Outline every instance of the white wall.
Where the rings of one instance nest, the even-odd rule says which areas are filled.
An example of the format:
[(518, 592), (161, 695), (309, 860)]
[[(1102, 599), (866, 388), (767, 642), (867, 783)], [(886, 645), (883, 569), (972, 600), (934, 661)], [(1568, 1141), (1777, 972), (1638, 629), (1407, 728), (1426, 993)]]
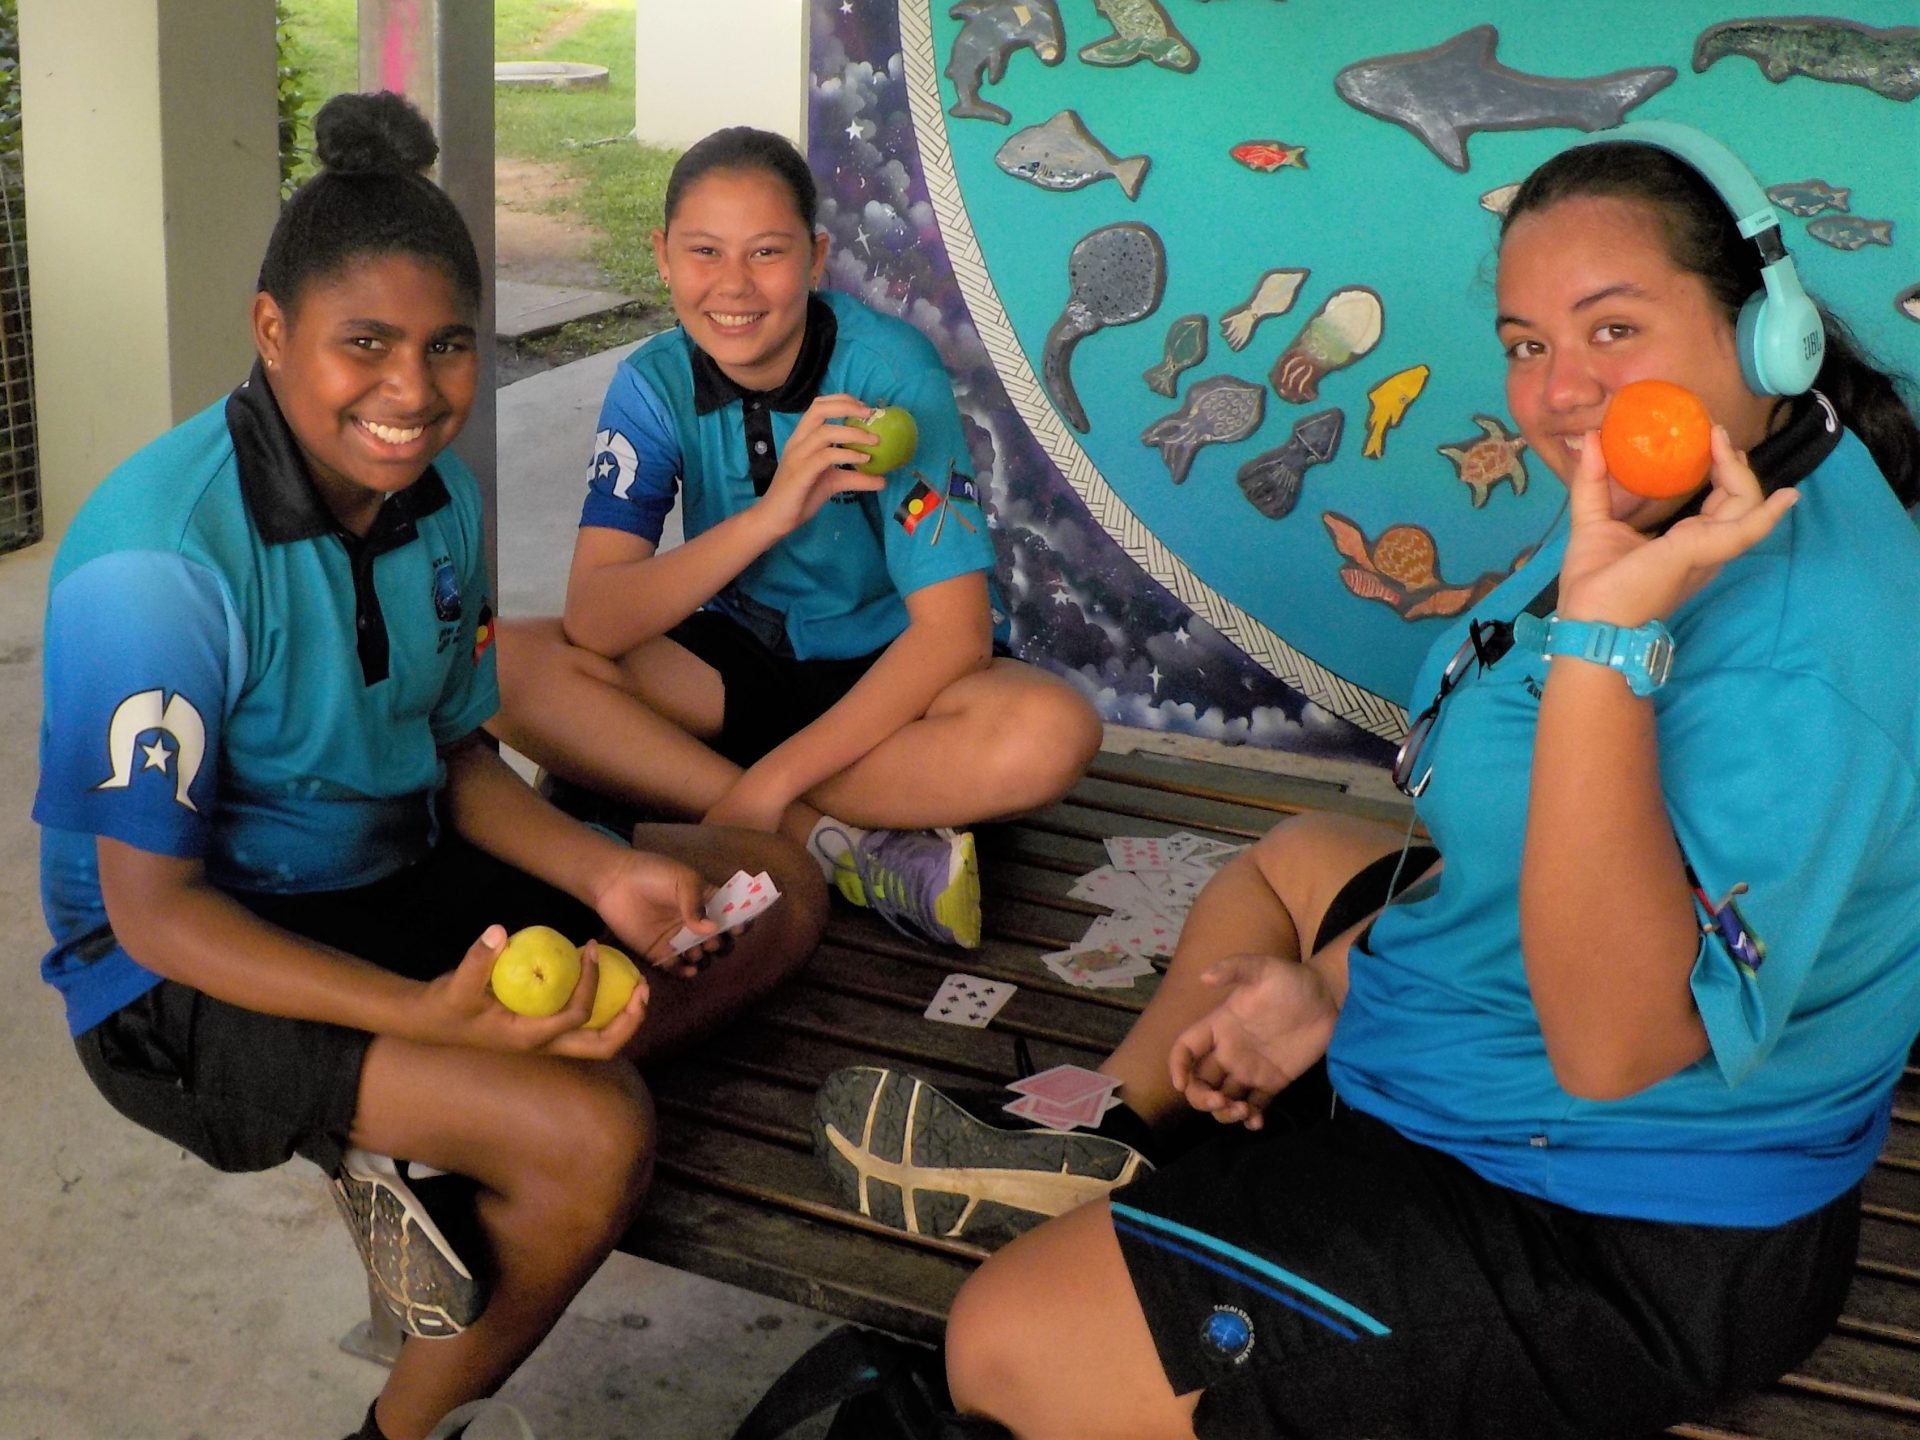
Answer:
[(636, 136), (645, 142), (683, 148), (723, 125), (748, 124), (782, 133), (805, 148), (807, 0), (636, 0)]
[(226, 393), (246, 372), (252, 353), (247, 320), (257, 269), (277, 208), (278, 168), (272, 6), (245, 0), (23, 0), (20, 17), (29, 252), (40, 467), (46, 536), (57, 538), (85, 496), (114, 465), (158, 434)]

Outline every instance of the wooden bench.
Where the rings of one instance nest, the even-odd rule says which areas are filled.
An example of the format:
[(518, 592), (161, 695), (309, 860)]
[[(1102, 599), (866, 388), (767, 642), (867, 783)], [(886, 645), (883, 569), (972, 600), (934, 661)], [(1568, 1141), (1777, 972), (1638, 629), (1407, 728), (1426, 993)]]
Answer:
[[(694, 1055), (649, 1073), (661, 1116), (661, 1150), (649, 1206), (622, 1247), (656, 1261), (911, 1338), (937, 1340), (954, 1293), (986, 1252), (971, 1244), (903, 1235), (843, 1208), (812, 1152), (810, 1122), (813, 1093), (828, 1074), (844, 1065), (874, 1063), (906, 1068), (939, 1084), (1001, 1083), (1016, 1076), (1012, 1036), (1024, 1036), (1038, 1065), (1098, 1062), (1120, 1038), (1151, 992), (1151, 980), (1129, 991), (1083, 991), (1057, 980), (1036, 957), (1078, 939), (1100, 908), (1068, 897), (1073, 879), (1105, 861), (1104, 838), (1124, 834), (1164, 835), (1182, 830), (1252, 841), (1286, 813), (1327, 807), (1404, 823), (1405, 810), (1322, 783), (1191, 761), (1102, 755), (1089, 776), (1065, 800), (1013, 823), (980, 831), (987, 939), (977, 953), (939, 952), (906, 941), (872, 917), (839, 907), (824, 946), (797, 981)], [(1707, 1424), (1679, 1425), (1670, 1434), (1703, 1440), (1814, 1440), (1841, 1436), (1920, 1440), (1920, 1072), (1909, 1068), (1897, 1103), (1892, 1135), (1866, 1187), (1866, 1213), (1855, 1280), (1837, 1331), (1794, 1374)], [(920, 1014), (944, 975), (956, 969), (1011, 982), (1020, 989), (984, 1032), (928, 1023)]]

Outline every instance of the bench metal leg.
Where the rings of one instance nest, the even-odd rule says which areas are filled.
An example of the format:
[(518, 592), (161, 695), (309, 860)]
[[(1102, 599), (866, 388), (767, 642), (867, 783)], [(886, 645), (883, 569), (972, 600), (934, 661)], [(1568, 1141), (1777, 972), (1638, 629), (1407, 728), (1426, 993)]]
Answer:
[(354, 1325), (340, 1340), (340, 1348), (349, 1354), (391, 1368), (398, 1358), (405, 1335), (395, 1314), (369, 1276), (368, 1292), (369, 1318)]

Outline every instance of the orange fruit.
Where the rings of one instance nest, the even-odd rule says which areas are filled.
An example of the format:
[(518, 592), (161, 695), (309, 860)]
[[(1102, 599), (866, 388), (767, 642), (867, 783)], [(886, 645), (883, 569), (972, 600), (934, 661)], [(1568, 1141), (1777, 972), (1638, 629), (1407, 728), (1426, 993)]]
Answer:
[(1602, 450), (1612, 477), (1627, 490), (1648, 498), (1668, 498), (1691, 492), (1705, 480), (1710, 466), (1711, 420), (1699, 399), (1685, 387), (1662, 380), (1640, 380), (1625, 385), (1614, 394), (1600, 428)]

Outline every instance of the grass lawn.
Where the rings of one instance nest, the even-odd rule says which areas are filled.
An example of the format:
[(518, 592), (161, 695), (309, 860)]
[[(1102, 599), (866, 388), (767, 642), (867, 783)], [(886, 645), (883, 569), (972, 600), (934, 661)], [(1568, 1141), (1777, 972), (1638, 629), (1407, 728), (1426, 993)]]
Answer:
[[(666, 176), (678, 152), (625, 140), (634, 124), (634, 0), (495, 0), (495, 55), (502, 60), (544, 59), (589, 62), (609, 68), (607, 88), (565, 92), (496, 89), (496, 148), (501, 155), (552, 164), (583, 182), (569, 209), (599, 234), (594, 255), (615, 286), (658, 306), (665, 303), (646, 236), (659, 223)], [(355, 0), (286, 0), (293, 61), (300, 69), (310, 112), (332, 94), (357, 87), (357, 24)], [(311, 145), (310, 131), (303, 127), (300, 145)]]

